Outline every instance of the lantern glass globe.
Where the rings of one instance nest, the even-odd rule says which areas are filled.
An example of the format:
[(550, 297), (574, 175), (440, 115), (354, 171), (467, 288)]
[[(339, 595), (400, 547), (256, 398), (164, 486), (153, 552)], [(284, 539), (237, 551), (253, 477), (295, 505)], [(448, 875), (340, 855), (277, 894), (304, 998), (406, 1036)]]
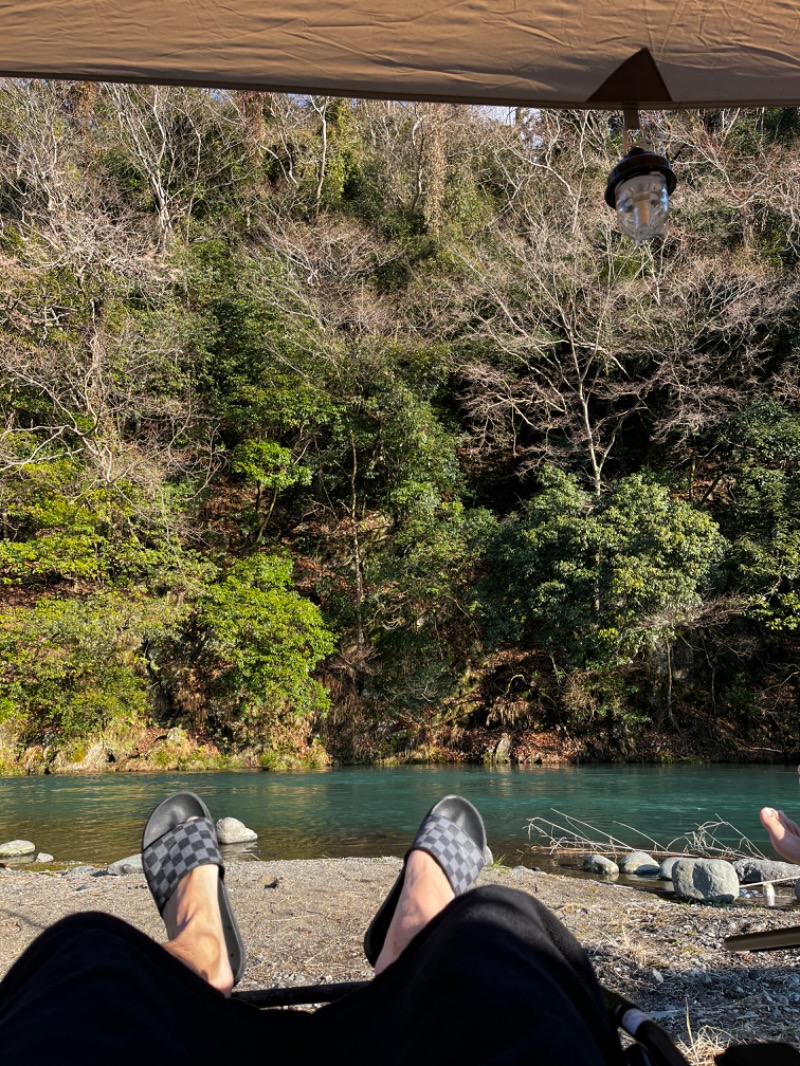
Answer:
[(669, 198), (666, 179), (661, 173), (638, 174), (620, 182), (615, 189), (616, 212), (620, 229), (638, 245), (650, 240), (663, 231), (668, 218), (669, 208)]

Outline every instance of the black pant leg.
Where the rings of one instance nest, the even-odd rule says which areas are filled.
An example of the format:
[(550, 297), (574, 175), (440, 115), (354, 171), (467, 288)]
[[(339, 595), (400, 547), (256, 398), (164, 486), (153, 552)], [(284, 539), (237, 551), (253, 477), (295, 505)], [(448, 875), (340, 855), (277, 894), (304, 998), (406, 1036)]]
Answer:
[(144, 934), (110, 915), (90, 912), (68, 917), (46, 930), (15, 963), (0, 984), (0, 1054), (3, 1062), (68, 1066), (169, 1066), (251, 1062), (257, 1053), (260, 1061), (267, 1046), (283, 1061), (302, 1043), (312, 1015), (293, 1012), (261, 1012), (227, 999)]
[(358, 1066), (405, 1064), (479, 1064), (553, 1063), (562, 1066), (598, 1066), (619, 1061), (619, 1046), (588, 960), (577, 943), (552, 915), (526, 894), (489, 887), (458, 898), (428, 925), (397, 961), (364, 990), (313, 1014), (288, 1011), (258, 1012), (223, 997), (147, 937), (121, 921), (102, 914), (79, 914), (56, 924), (33, 943), (0, 984), (0, 1047), (8, 1061), (88, 1066), (110, 1062), (134, 1066), (150, 1060), (202, 1064), (275, 1060), (315, 1066), (321, 1061)]
[(486, 887), (457, 898), (417, 936), (398, 960), (363, 990), (318, 1011), (314, 1019), (331, 1062), (359, 1066), (414, 1064), (554, 1064), (558, 1066), (600, 1066), (621, 1063), (620, 1045), (591, 965), (577, 942), (549, 911), (527, 894), (499, 887)]

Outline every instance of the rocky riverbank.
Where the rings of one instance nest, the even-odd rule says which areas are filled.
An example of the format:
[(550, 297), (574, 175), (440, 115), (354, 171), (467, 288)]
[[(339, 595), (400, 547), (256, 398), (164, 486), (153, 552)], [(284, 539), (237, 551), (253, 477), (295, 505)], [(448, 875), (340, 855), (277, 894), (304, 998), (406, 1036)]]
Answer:
[(651, 728), (627, 739), (591, 734), (580, 737), (557, 730), (511, 729), (480, 726), (453, 730), (423, 744), (412, 745), (400, 752), (387, 752), (378, 746), (355, 755), (333, 735), (312, 735), (282, 745), (233, 750), (220, 748), (211, 737), (182, 726), (162, 728), (140, 724), (108, 730), (63, 744), (54, 736), (51, 742), (23, 747), (7, 727), (0, 727), (0, 774), (9, 775), (166, 772), (183, 771), (191, 772), (242, 769), (305, 770), (355, 763), (394, 765), (406, 763), (563, 766), (593, 763), (692, 764), (735, 763), (796, 763), (800, 757), (794, 737), (781, 746), (765, 746), (756, 740), (746, 740), (723, 722), (716, 720), (703, 729), (666, 732)]
[[(800, 1046), (800, 951), (731, 954), (723, 949), (723, 938), (735, 933), (792, 926), (800, 917), (796, 908), (770, 909), (749, 901), (728, 906), (682, 904), (621, 885), (572, 879), (517, 867), (484, 870), (479, 884), (504, 884), (533, 894), (553, 910), (587, 948), (603, 983), (638, 1003), (680, 1040), (694, 1062), (711, 1062), (711, 1051), (732, 1041), (785, 1040)], [(367, 979), (371, 973), (360, 948), (364, 928), (399, 871), (399, 860), (350, 858), (271, 862), (228, 862), (227, 881), (250, 956), (241, 990), (283, 985)], [(84, 866), (46, 874), (21, 868), (0, 868), (0, 973), (4, 973), (24, 947), (57, 918), (79, 911), (97, 909), (122, 917), (158, 940), (164, 932), (141, 873), (116, 876)]]

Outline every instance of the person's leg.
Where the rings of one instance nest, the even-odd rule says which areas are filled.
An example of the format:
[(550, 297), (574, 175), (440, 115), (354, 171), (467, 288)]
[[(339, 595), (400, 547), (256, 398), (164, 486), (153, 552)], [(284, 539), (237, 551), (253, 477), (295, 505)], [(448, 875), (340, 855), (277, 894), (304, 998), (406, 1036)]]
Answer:
[(453, 889), (443, 870), (429, 853), (413, 849), (407, 857), (402, 891), (394, 914), (388, 929), (384, 946), (375, 965), (375, 973), (379, 974), (394, 962), (411, 941), (455, 896)]
[(309, 1015), (292, 1012), (260, 1012), (225, 997), (168, 950), (128, 924), (110, 916), (92, 912), (70, 916), (46, 930), (15, 963), (0, 984), (0, 1045), (4, 1062), (57, 1063), (61, 1066), (91, 1066), (96, 1063), (113, 1063), (117, 1066), (139, 1066), (149, 1062), (208, 1064), (260, 1061), (266, 1049), (285, 1060), (307, 1041)]
[(328, 1046), (337, 1047), (341, 1033), (354, 1027), (378, 1040), (382, 1026), (389, 1035), (381, 1050), (382, 1061), (399, 1063), (428, 1057), (435, 1046), (439, 1061), (482, 1063), (548, 1061), (553, 1055), (575, 1064), (620, 1061), (619, 1042), (591, 965), (579, 945), (551, 913), (527, 895), (500, 889), (483, 889), (457, 897), (440, 864), (426, 851), (412, 850), (406, 857), (403, 886), (378, 959), (375, 982), (361, 993), (318, 1013), (320, 1023), (328, 1028)]
[[(407, 939), (451, 898), (472, 888), (489, 855), (483, 819), (477, 809), (463, 797), (448, 794), (435, 804), (424, 817), (405, 857), (400, 875), (366, 930), (363, 942), (364, 952), (368, 960), (380, 972), (403, 946)], [(401, 934), (398, 944), (384, 952), (388, 933), (402, 895), (407, 912), (410, 899), (418, 898), (424, 901), (430, 893), (439, 898), (432, 907), (425, 906), (421, 913), (406, 913), (404, 918), (411, 931), (410, 935)], [(423, 852), (433, 859), (448, 883), (430, 881), (420, 863), (412, 864), (412, 875), (418, 880), (421, 875), (426, 884), (417, 886), (419, 891), (403, 893), (409, 859), (417, 852)]]
[[(526, 893), (490, 886), (454, 898), (412, 936), (367, 988), (318, 1011), (315, 1017), (333, 1061), (358, 1066), (378, 1060), (385, 1066), (414, 1063), (493, 1064), (567, 1063), (571, 1066), (600, 1066), (622, 1062), (618, 1039), (589, 960), (569, 932), (540, 904)], [(397, 903), (396, 928), (388, 933), (396, 947), (409, 931), (410, 917), (435, 906), (431, 899), (410, 899)], [(414, 895), (411, 880), (407, 895)]]
[(146, 881), (156, 906), (164, 921), (170, 939), (166, 950), (227, 996), (243, 974), (246, 963), (246, 952), (223, 880), (223, 865), (214, 822), (208, 809), (199, 796), (185, 791), (169, 795), (151, 812), (144, 829), (142, 841), (142, 862)]
[[(250, 1057), (267, 1043), (279, 1053), (288, 1053), (308, 1029), (308, 1016), (285, 1014), (267, 1016), (228, 999), (234, 980), (221, 914), (219, 853), (212, 822), (199, 834), (190, 830), (199, 817), (183, 812), (180, 804), (203, 808), (193, 795), (180, 793), (161, 804), (153, 814), (166, 813), (176, 825), (158, 826), (163, 832), (144, 848), (147, 881), (164, 921), (169, 941), (161, 946), (124, 922), (99, 913), (78, 914), (47, 929), (27, 950), (0, 983), (0, 1048), (35, 1062), (87, 1063), (105, 1061), (140, 1063), (154, 1055), (192, 1064), (218, 1062), (221, 1057)], [(177, 800), (177, 818), (169, 806)]]

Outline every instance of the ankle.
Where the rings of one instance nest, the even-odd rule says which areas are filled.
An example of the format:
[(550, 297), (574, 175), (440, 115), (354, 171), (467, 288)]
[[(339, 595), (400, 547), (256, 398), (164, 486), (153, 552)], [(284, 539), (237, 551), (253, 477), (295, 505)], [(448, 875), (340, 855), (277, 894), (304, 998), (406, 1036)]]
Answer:
[(192, 919), (186, 926), (182, 933), (164, 946), (166, 950), (214, 988), (229, 996), (233, 987), (233, 976), (226, 953), (221, 942), (219, 933), (201, 919)]

